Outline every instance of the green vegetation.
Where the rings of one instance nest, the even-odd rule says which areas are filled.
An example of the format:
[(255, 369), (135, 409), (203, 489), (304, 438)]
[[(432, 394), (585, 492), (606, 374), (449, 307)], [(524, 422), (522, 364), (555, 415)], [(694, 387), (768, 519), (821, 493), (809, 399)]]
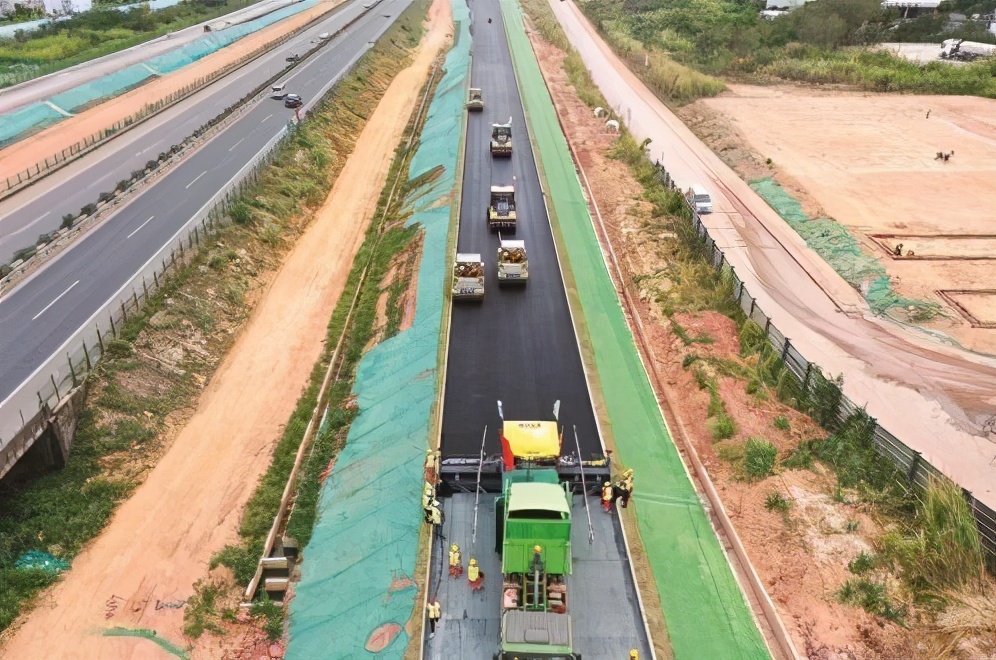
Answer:
[(852, 574), (860, 576), (866, 574), (879, 567), (880, 563), (878, 559), (875, 555), (862, 551), (848, 564), (848, 569)]
[(788, 512), (791, 504), (789, 500), (784, 497), (779, 491), (773, 491), (767, 495), (765, 502), (765, 509), (772, 512), (777, 511), (783, 513), (783, 514)]
[[(356, 410), (349, 403), (354, 371), (375, 329), (376, 303), (381, 294), (380, 283), (396, 256), (404, 250), (416, 233), (415, 228), (401, 228), (405, 203), (409, 194), (426, 183), (423, 179), (403, 183), (392, 198), (390, 188), (382, 192), (375, 217), (358, 252), (344, 290), (329, 323), (325, 350), (313, 369), (308, 386), (297, 405), (274, 452), (272, 462), (244, 511), (239, 531), (240, 543), (226, 547), (213, 558), (212, 567), (222, 563), (232, 569), (238, 582), (247, 583), (254, 574), (307, 425), (318, 400), (319, 390), (340, 336), (345, 335), (338, 378), (329, 395), (329, 417), (316, 438), (298, 481), (299, 492), (286, 530), (303, 548), (309, 541), (315, 519), (322, 474), (341, 447)], [(421, 19), (425, 14), (428, 0), (422, 0), (412, 5), (372, 51), (363, 57), (352, 75), (354, 85), (361, 87), (361, 80), (378, 77), (388, 80), (409, 61), (410, 51), (421, 39)], [(294, 137), (302, 151), (288, 153), (287, 168), (303, 161), (306, 171), (312, 162), (328, 162), (325, 131), (334, 124), (324, 105), (316, 122), (307, 121)], [(257, 188), (244, 196), (248, 223), (264, 222), (264, 208), (270, 204), (274, 192), (287, 188), (288, 171), (278, 161), (270, 176), (262, 178)], [(388, 180), (394, 180), (403, 175), (411, 155), (402, 144), (396, 152)], [(353, 112), (367, 114), (376, 105), (377, 97), (365, 97), (366, 109), (350, 104)], [(355, 290), (360, 287), (353, 317), (347, 319)], [(416, 133), (420, 127), (410, 123), (408, 130)], [(305, 153), (309, 158), (299, 158), (295, 153)]]
[[(272, 240), (298, 228), (301, 209), (317, 207), (330, 189), (365, 122), (395, 74), (405, 66), (408, 47), (418, 43), (426, 2), (415, 3), (319, 108), (279, 150), (272, 165), (262, 173), (253, 197), (246, 202), (246, 222), (222, 227), (211, 239), (212, 248), (199, 251), (188, 265), (179, 268), (149, 300), (140, 313), (129, 314), (127, 323), (118, 326), (118, 338), (104, 340), (108, 353), (87, 381), (88, 393), (67, 467), (28, 481), (0, 481), (0, 631), (8, 627), (34, 595), (59, 578), (55, 572), (17, 568), (16, 561), (30, 551), (43, 550), (61, 561), (69, 561), (104, 527), (119, 502), (131, 493), (143, 468), (149, 464), (150, 444), (164, 428), (163, 418), (192, 404), (200, 389), (197, 377), (208, 378), (218, 362), (211, 356), (224, 353), (236, 335), (225, 332), (207, 336), (212, 355), (189, 352), (176, 370), (163, 367), (155, 356), (142, 355), (153, 349), (147, 336), (157, 328), (208, 332), (220, 324), (236, 324), (248, 315), (240, 294), (259, 269), (275, 267), (275, 259), (289, 248), (289, 240), (273, 244)], [(268, 529), (276, 506), (267, 511), (262, 504), (273, 503), (272, 490), (278, 499), (302, 432), (314, 403), (315, 384), (308, 389), (279, 446), (270, 471), (283, 470), (263, 478), (269, 489), (247, 514), (243, 527)], [(313, 493), (303, 487), (291, 525), (292, 533), (305, 537), (299, 530), (317, 500), (317, 485)], [(316, 475), (314, 461), (326, 466), (336, 439), (319, 437), (304, 475)], [(201, 619), (188, 622), (196, 630), (210, 624), (212, 599), (202, 595)], [(241, 575), (252, 574), (260, 554), (241, 553), (246, 567), (232, 566)], [(208, 266), (217, 254), (223, 255), (228, 269)], [(362, 350), (363, 344), (352, 343), (346, 353), (351, 359)], [(248, 252), (239, 266), (232, 257), (243, 245)], [(404, 243), (400, 231), (385, 242), (396, 247)], [(344, 411), (329, 413), (334, 423), (345, 423)], [(219, 292), (212, 300), (205, 299), (212, 288)]]
[(7, 86), (128, 48), (166, 34), (233, 11), (249, 4), (244, 0), (186, 0), (177, 5), (154, 11), (143, 5), (124, 12), (111, 8), (97, 7), (93, 10), (81, 13), (68, 20), (48, 23), (30, 32), (18, 31), (14, 39), (0, 39), (0, 87)]
[(777, 416), (773, 421), (773, 426), (777, 429), (784, 431), (790, 431), (790, 423), (787, 417), (783, 416)]
[(709, 422), (710, 431), (714, 440), (722, 440), (732, 438), (736, 432), (736, 425), (734, 421), (730, 416), (723, 412), (712, 418)]
[(745, 442), (744, 470), (749, 480), (754, 481), (763, 479), (772, 473), (777, 457), (777, 450), (768, 440), (761, 438), (751, 437)]
[(184, 613), (184, 636), (193, 639), (197, 639), (205, 632), (222, 633), (222, 628), (213, 620), (217, 617), (216, 602), (222, 590), (221, 586), (215, 583), (201, 580), (194, 584), (194, 594), (188, 601)]
[(879, 0), (824, 0), (807, 4), (775, 20), (765, 20), (758, 15), (764, 3), (729, 0), (591, 0), (580, 5), (619, 54), (657, 95), (678, 104), (720, 92), (724, 86), (710, 74), (757, 81), (774, 78), (819, 84), (849, 84), (868, 90), (945, 94), (971, 94), (996, 98), (996, 62), (979, 62), (957, 67), (938, 62), (921, 65), (869, 47), (884, 41), (938, 41), (955, 37), (993, 43), (996, 39), (979, 24), (970, 22), (948, 31), (945, 18), (928, 16), (911, 21), (901, 21), (896, 10), (882, 10)]
[(897, 607), (887, 594), (885, 584), (874, 582), (867, 578), (857, 578), (848, 580), (837, 593), (837, 598), (841, 603), (859, 606), (868, 612), (891, 621), (902, 626), (907, 613), (906, 607)]

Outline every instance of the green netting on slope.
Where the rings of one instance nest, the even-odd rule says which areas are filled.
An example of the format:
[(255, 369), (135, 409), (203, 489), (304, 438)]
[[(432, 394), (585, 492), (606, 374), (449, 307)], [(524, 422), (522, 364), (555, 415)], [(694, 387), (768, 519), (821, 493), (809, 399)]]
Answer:
[(502, 0), (501, 4), (531, 135), (536, 141), (553, 217), (567, 251), (566, 278), (580, 300), (586, 328), (594, 358), (619, 460), (637, 470), (635, 494), (640, 534), (661, 598), (661, 603), (675, 658), (698, 660), (704, 658), (740, 659), (769, 657), (763, 640), (660, 415), (650, 383), (644, 371), (605, 265), (569, 151), (524, 30), (520, 10), (515, 0)]
[(70, 565), (67, 561), (59, 559), (47, 552), (34, 550), (23, 553), (15, 562), (15, 568), (22, 570), (36, 570), (56, 574), (68, 569)]
[(64, 117), (48, 105), (43, 103), (37, 103), (22, 108), (0, 117), (0, 149), (15, 140), (19, 136), (26, 133), (44, 128), (61, 120)]
[[(157, 73), (161, 75), (175, 71), (223, 48), (250, 34), (316, 5), (319, 0), (305, 0), (288, 6), (258, 18), (228, 28), (222, 31), (211, 33), (175, 50), (150, 59), (141, 64), (136, 64), (72, 88), (50, 98), (51, 103), (68, 112), (75, 112), (98, 102), (121, 94), (140, 84)], [(0, 146), (12, 142), (28, 133), (60, 121), (64, 118), (43, 102), (30, 105), (2, 117), (0, 124)]]
[[(450, 200), (458, 154), (458, 142), (469, 60), (468, 7), (462, 0), (452, 0), (457, 41), (445, 60), (445, 73), (436, 90), (409, 173), (412, 179), (441, 164), (446, 170), (421, 194), (408, 223), (420, 223), (425, 233), (417, 287), (416, 315), (412, 327), (375, 347), (363, 357), (358, 370), (355, 391), (360, 412), (350, 428), (346, 444), (321, 492), (318, 519), (311, 540), (304, 553), (302, 576), (290, 605), (288, 659), (402, 658), (408, 638), (402, 628), (415, 606), (414, 565), (422, 522), (421, 493), (431, 407), (437, 396), (437, 355), (443, 307), (447, 236), (450, 224)], [(364, 649), (372, 633), (395, 623), (398, 634), (384, 650), (376, 653)]]
[(750, 183), (751, 187), (803, 238), (808, 246), (814, 250), (839, 274), (850, 284), (860, 290), (874, 313), (883, 314), (894, 308), (901, 308), (929, 316), (939, 311), (939, 306), (933, 302), (904, 298), (893, 290), (887, 272), (878, 259), (864, 251), (858, 242), (843, 225), (829, 218), (810, 219), (803, 211), (800, 203), (770, 177)]

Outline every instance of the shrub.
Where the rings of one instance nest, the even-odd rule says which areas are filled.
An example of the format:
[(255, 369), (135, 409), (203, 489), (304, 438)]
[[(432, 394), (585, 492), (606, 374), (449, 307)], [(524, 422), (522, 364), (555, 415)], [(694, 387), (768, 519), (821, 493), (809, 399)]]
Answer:
[(711, 433), (715, 440), (723, 440), (731, 438), (736, 432), (736, 426), (734, 420), (726, 414), (723, 413), (716, 416), (709, 424)]
[(777, 416), (773, 421), (773, 426), (777, 429), (784, 431), (790, 430), (790, 423), (786, 416)]
[(104, 356), (110, 359), (124, 358), (133, 355), (133, 348), (130, 342), (120, 339), (111, 339), (105, 342), (104, 351)]
[(769, 493), (765, 501), (765, 509), (769, 511), (778, 511), (783, 513), (787, 513), (790, 507), (790, 501), (785, 498), (779, 491), (774, 491)]
[(89, 216), (94, 214), (97, 210), (97, 204), (91, 203), (86, 205), (81, 208), (81, 215), (85, 216)]
[(62, 221), (60, 227), (63, 229), (67, 229), (71, 228), (74, 221), (77, 216), (70, 214), (66, 214), (62, 217)]
[(114, 192), (101, 192), (98, 197), (98, 202), (101, 203), (106, 202), (114, 198)]
[(751, 437), (746, 441), (744, 452), (744, 470), (749, 480), (760, 480), (770, 475), (776, 462), (777, 450), (770, 442), (764, 439)]
[(149, 171), (157, 169), (159, 165), (159, 162), (155, 160), (149, 160), (146, 164), (146, 170), (150, 170)]
[(127, 179), (121, 179), (117, 184), (115, 190), (118, 192), (124, 192), (129, 186), (131, 182)]

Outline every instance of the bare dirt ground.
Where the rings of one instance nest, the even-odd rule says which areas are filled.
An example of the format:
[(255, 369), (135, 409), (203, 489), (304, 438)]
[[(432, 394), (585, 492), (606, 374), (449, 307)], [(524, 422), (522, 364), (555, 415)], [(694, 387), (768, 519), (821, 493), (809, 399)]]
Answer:
[[(793, 86), (763, 87), (731, 85), (729, 94), (685, 106), (678, 113), (697, 134), (747, 180), (773, 175), (799, 199), (810, 215), (826, 215), (845, 225), (869, 253), (879, 258), (892, 279), (895, 290), (906, 297), (931, 300), (943, 304), (948, 314), (924, 325), (945, 332), (971, 350), (996, 355), (996, 331), (979, 326), (948, 304), (939, 291), (990, 288), (995, 229), (991, 217), (996, 201), (996, 101), (973, 97), (907, 96), (831, 91)], [(955, 152), (948, 162), (934, 159), (938, 152)], [(901, 258), (892, 254), (898, 244), (903, 245)]]
[[(648, 225), (650, 205), (641, 199), (643, 190), (624, 164), (606, 157), (615, 137), (577, 96), (562, 68), (563, 53), (531, 33), (532, 42), (571, 145), (590, 184), (623, 273), (623, 281), (638, 302), (635, 310), (649, 335), (652, 351), (643, 357), (655, 361), (667, 380), (666, 391), (657, 394), (668, 397), (689, 433), (697, 453), (706, 466), (752, 562), (782, 618), (798, 651), (815, 660), (937, 657), (908, 630), (837, 601), (836, 592), (852, 576), (846, 565), (862, 551), (871, 551), (883, 525), (864, 505), (849, 503), (847, 498), (834, 498), (835, 478), (823, 470), (783, 470), (755, 484), (744, 480), (734, 464), (719, 455), (737, 450), (748, 437), (762, 437), (774, 444), (783, 459), (803, 441), (825, 436), (824, 432), (806, 416), (777, 402), (772, 392), (747, 393), (743, 380), (718, 376), (720, 395), (729, 414), (737, 423), (737, 434), (729, 440), (714, 442), (706, 424), (710, 396), (698, 387), (693, 372), (682, 365), (688, 353), (745, 365), (751, 362), (740, 357), (739, 339), (733, 320), (714, 312), (674, 314), (673, 320), (691, 337), (708, 337), (712, 342), (684, 345), (656, 300), (670, 285), (661, 274), (669, 263), (674, 236)], [(773, 493), (779, 493), (789, 504), (789, 512), (769, 511), (764, 504)], [(776, 417), (785, 417), (789, 428), (779, 429), (773, 424)]]
[[(366, 125), (330, 195), (258, 301), (250, 319), (201, 396), (195, 413), (131, 499), (121, 506), (100, 536), (77, 556), (66, 579), (45, 593), (37, 609), (9, 632), (2, 650), (3, 657), (116, 658), (156, 657), (158, 653), (146, 638), (105, 636), (112, 627), (144, 631), (183, 648), (183, 607), (193, 592), (193, 584), (206, 576), (209, 558), (224, 545), (235, 541), (239, 515), (270, 460), (271, 452), (321, 352), (328, 320), (345, 284), (355, 254), (362, 241), (408, 117), (396, 109), (414, 107), (435, 56), (451, 34), (449, 4), (436, 0), (430, 12), (430, 25), (413, 63), (395, 78)], [(195, 649), (195, 657), (280, 657), (283, 649), (265, 646), (257, 633), (242, 631), (224, 643), (213, 637), (202, 637)]]
[(154, 79), (138, 88), (65, 120), (24, 140), (19, 141), (0, 151), (0, 179), (15, 176), (51, 156), (111, 126), (116, 122), (133, 115), (149, 104), (154, 103), (250, 53), (261, 46), (304, 25), (338, 6), (344, 0), (328, 0), (244, 38), (176, 72)]

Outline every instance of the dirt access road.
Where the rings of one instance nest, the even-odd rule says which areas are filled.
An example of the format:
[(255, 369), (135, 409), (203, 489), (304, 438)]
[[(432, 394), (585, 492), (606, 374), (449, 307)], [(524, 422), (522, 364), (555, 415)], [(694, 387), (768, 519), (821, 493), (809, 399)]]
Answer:
[[(996, 100), (968, 96), (914, 96), (852, 93), (786, 85), (775, 87), (731, 85), (729, 93), (680, 109), (703, 118), (720, 113), (711, 126), (732, 122), (733, 131), (711, 131), (706, 140), (718, 152), (716, 139), (723, 140), (723, 148), (746, 143), (753, 163), (773, 159), (777, 180), (787, 176), (793, 195), (846, 226), (867, 252), (877, 257), (892, 278), (896, 292), (913, 299), (926, 299), (947, 307), (947, 315), (923, 324), (953, 337), (965, 348), (996, 356), (996, 228), (991, 209), (996, 208)], [(738, 148), (723, 150), (725, 160), (746, 178), (759, 178), (730, 157)], [(937, 151), (956, 154), (948, 162), (936, 159)], [(902, 256), (892, 254), (897, 245), (903, 245)]]
[(206, 575), (209, 558), (225, 544), (235, 541), (240, 513), (270, 461), (271, 453), (322, 350), (328, 322), (369, 223), (409, 115), (397, 108), (414, 108), (435, 57), (452, 33), (448, 0), (434, 0), (428, 29), (413, 64), (395, 78), (361, 135), (328, 199), (263, 295), (248, 324), (201, 397), (196, 413), (130, 500), (122, 505), (101, 535), (77, 557), (66, 579), (51, 589), (0, 651), (4, 658), (129, 658), (167, 657), (153, 643), (138, 637), (104, 637), (110, 628), (153, 630), (160, 639), (185, 647), (182, 631), (183, 609), (157, 607), (158, 602), (175, 603), (191, 597), (193, 583)]
[(0, 151), (0, 179), (15, 176), (49, 157), (133, 115), (149, 104), (155, 103), (201, 78), (207, 76), (283, 35), (294, 31), (342, 4), (346, 0), (328, 0), (246, 37), (173, 73), (152, 80), (136, 89), (74, 116), (23, 140), (19, 141)]
[(996, 416), (996, 360), (946, 346), (871, 314), (859, 293), (844, 282), (801, 238), (629, 71), (602, 40), (574, 3), (554, 0), (549, 3), (572, 44), (578, 50), (601, 91), (638, 140), (651, 137), (650, 156), (659, 159), (683, 187), (700, 181), (713, 192), (716, 211), (703, 220), (763, 311), (801, 353), (831, 375), (844, 374), (844, 392), (879, 421), (881, 425), (989, 506), (996, 509), (996, 436), (985, 437), (984, 427)]

